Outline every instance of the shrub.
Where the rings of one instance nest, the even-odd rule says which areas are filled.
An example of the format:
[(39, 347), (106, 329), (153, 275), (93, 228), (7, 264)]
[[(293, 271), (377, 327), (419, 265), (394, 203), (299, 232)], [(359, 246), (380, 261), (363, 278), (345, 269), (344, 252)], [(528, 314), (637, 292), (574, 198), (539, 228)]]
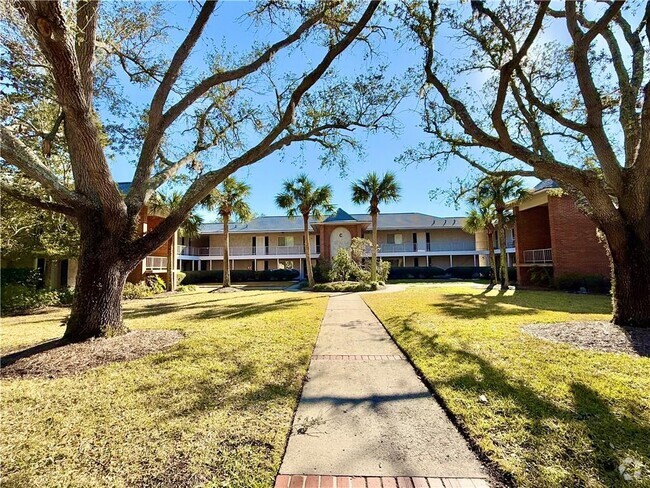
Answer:
[[(389, 268), (389, 272), (387, 277), (389, 280), (408, 279), (431, 279), (445, 275), (445, 270), (437, 267), (395, 267)], [(385, 281), (384, 279), (379, 281)]]
[[(445, 269), (445, 274), (449, 275), (450, 277), (462, 279), (489, 279), (491, 275), (491, 268), (488, 266), (456, 266)], [(512, 267), (508, 267), (508, 276), (510, 281), (516, 281), (516, 268)]]
[(152, 291), (143, 280), (142, 282), (134, 283), (127, 282), (124, 287), (122, 297), (126, 300), (142, 298), (148, 297), (153, 295)]
[(42, 284), (42, 279), (38, 270), (29, 268), (4, 268), (0, 274), (0, 284), (3, 288), (6, 285), (20, 285), (28, 287), (35, 288)]
[(333, 282), (347, 282), (350, 278), (354, 277), (355, 272), (358, 268), (358, 266), (353, 260), (348, 250), (342, 248), (338, 250), (336, 255), (332, 260), (332, 265), (329, 274), (329, 280)]
[(384, 283), (387, 281), (391, 270), (391, 264), (387, 261), (379, 260), (377, 268), (377, 277), (379, 282)]
[(179, 286), (180, 286), (183, 281), (186, 277), (186, 273), (180, 271), (176, 273), (176, 285)]
[(608, 278), (600, 275), (591, 275), (571, 274), (555, 278), (555, 283), (558, 289), (575, 292), (579, 292), (583, 289), (590, 293), (605, 294), (610, 293), (611, 287), (611, 283)]
[(331, 270), (331, 265), (330, 261), (320, 257), (317, 263), (313, 268), (313, 272), (315, 283), (323, 283), (329, 281), (329, 274)]
[(21, 314), (29, 313), (48, 306), (52, 306), (60, 304), (58, 291), (52, 290), (39, 290), (34, 287), (21, 284), (7, 284), (1, 287), (0, 302), (2, 315)]
[(71, 305), (74, 297), (74, 288), (63, 288), (55, 291), (57, 292), (59, 305)]
[(176, 291), (179, 292), (190, 292), (195, 291), (199, 288), (195, 285), (179, 285)]
[[(291, 269), (279, 269), (275, 270), (265, 270), (261, 271), (243, 270), (231, 270), (231, 278), (233, 282), (268, 281), (291, 281), (299, 276), (299, 271)], [(217, 283), (223, 281), (223, 272), (220, 270), (215, 270), (209, 271), (206, 270), (202, 271), (186, 271), (186, 276), (183, 281), (184, 285), (206, 283)]]
[(535, 286), (544, 287), (551, 287), (553, 284), (553, 268), (549, 267), (535, 266), (530, 269), (530, 281), (531, 285)]
[(166, 291), (166, 285), (163, 279), (159, 275), (155, 274), (149, 274), (146, 278), (146, 284), (151, 290), (153, 294), (157, 294), (162, 293)]
[(312, 289), (313, 291), (320, 292), (350, 292), (373, 291), (379, 288), (378, 282), (367, 282), (345, 281), (336, 281), (338, 282), (320, 283), (316, 284)]

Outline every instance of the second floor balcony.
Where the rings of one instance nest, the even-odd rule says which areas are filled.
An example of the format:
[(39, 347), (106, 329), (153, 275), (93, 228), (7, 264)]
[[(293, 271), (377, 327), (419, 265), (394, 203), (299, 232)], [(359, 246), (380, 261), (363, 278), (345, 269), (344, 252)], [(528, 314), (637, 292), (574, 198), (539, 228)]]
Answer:
[[(304, 246), (230, 246), (230, 257), (247, 256), (262, 256), (267, 257), (303, 255), (305, 254)], [(224, 247), (206, 247), (178, 246), (178, 254), (182, 256), (224, 257)], [(310, 250), (312, 256), (320, 254), (320, 246), (312, 246)]]
[(524, 250), (524, 263), (529, 264), (553, 264), (552, 254), (552, 250), (553, 249), (549, 248), (542, 249)]

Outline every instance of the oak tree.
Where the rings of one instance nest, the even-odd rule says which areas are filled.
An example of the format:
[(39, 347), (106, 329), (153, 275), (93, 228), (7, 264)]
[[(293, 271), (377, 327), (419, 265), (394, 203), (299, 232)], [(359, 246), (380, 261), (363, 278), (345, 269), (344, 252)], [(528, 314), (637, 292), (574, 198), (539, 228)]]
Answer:
[[(612, 264), (613, 323), (650, 327), (650, 127), (650, 72), (647, 67), (650, 3), (630, 2), (565, 2), (557, 7), (548, 2), (501, 2), (493, 5), (482, 1), (449, 5), (430, 0), (402, 3), (397, 11), (423, 53), (424, 128), (432, 137), (432, 142), (409, 151), (406, 157), (411, 160), (463, 161), (489, 175), (504, 176), (518, 175), (557, 180), (563, 189), (573, 195), (601, 232)], [(444, 35), (448, 56), (440, 56), (433, 43)]]
[[(75, 298), (64, 336), (73, 341), (123, 333), (121, 293), (129, 272), (171, 236), (197, 204), (230, 174), (294, 143), (311, 143), (333, 157), (353, 141), (351, 129), (362, 127), (374, 130), (389, 124), (399, 91), (386, 87), (382, 74), (370, 70), (349, 81), (337, 75), (335, 61), (356, 42), (367, 46), (382, 28), (370, 23), (380, 3), (350, 3), (338, 1), (296, 2), (259, 2), (249, 15), (253, 22), (265, 26), (277, 40), (265, 45), (255, 43), (242, 55), (211, 44), (205, 27), (226, 8), (216, 9), (216, 1), (188, 4), (196, 9), (190, 26), (174, 26), (169, 19), (178, 18), (165, 10), (182, 4), (104, 3), (94, 0), (60, 1), (17, 0), (2, 3), (0, 31), (5, 56), (2, 66), (3, 97), (0, 154), (4, 164), (32, 181), (38, 192), (15, 187), (13, 173), (2, 173), (2, 190), (31, 205), (66, 215), (75, 220), (81, 236)], [(140, 212), (160, 187), (181, 175), (189, 184), (179, 204), (156, 228), (143, 235), (137, 233)], [(23, 121), (24, 113), (41, 103), (55, 104), (59, 111), (38, 153), (28, 139), (35, 135)], [(123, 157), (135, 153), (135, 172), (128, 194), (121, 194), (111, 175), (109, 157)], [(68, 185), (51, 170), (47, 156), (53, 146), (65, 147), (72, 171), (72, 184)], [(275, 59), (285, 55), (287, 69), (278, 69)], [(307, 63), (300, 49), (315, 53)], [(139, 106), (144, 95), (150, 97), (143, 108)], [(135, 113), (133, 125), (125, 123)]]

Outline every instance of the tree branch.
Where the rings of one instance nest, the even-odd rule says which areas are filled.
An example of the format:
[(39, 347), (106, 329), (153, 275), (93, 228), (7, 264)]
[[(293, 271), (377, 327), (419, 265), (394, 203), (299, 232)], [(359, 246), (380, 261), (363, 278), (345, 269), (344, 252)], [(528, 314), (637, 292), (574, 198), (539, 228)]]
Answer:
[(84, 89), (84, 93), (87, 99), (89, 105), (92, 103), (94, 75), (93, 70), (95, 51), (95, 44), (98, 15), (99, 2), (96, 0), (80, 0), (77, 4), (77, 30), (75, 46), (79, 66), (80, 76), (80, 81)]
[[(163, 107), (171, 86), (159, 95), (157, 90), (151, 105), (151, 111), (155, 111), (155, 119), (149, 121), (150, 125), (145, 138), (132, 185), (126, 200), (131, 213), (139, 211), (142, 205), (147, 198), (147, 191), (145, 182), (152, 172), (157, 151), (165, 129), (169, 127), (181, 114), (202, 96), (215, 86), (242, 78), (256, 71), (270, 61), (277, 52), (299, 40), (306, 32), (323, 19), (327, 11), (341, 2), (337, 1), (333, 5), (329, 5), (302, 23), (293, 33), (274, 44), (252, 62), (236, 69), (215, 74), (204, 79), (192, 88), (189, 92), (162, 114)], [(196, 31), (195, 43), (201, 33)], [(162, 98), (164, 93), (164, 99), (161, 104), (157, 98)], [(201, 23), (204, 27), (207, 18)], [(200, 19), (196, 18), (195, 27)]]
[(576, 76), (587, 114), (588, 136), (591, 141), (604, 175), (608, 183), (616, 192), (620, 192), (622, 185), (622, 170), (610, 142), (605, 133), (603, 125), (603, 109), (602, 100), (592, 76), (588, 55), (590, 44), (593, 40), (607, 25), (620, 10), (624, 3), (618, 1), (611, 4), (603, 16), (584, 35), (578, 24), (578, 17), (575, 3), (571, 0), (565, 2), (567, 28), (573, 40), (574, 49), (573, 56), (573, 62)]
[(60, 204), (76, 208), (88, 205), (77, 195), (64, 186), (50, 169), (41, 162), (39, 157), (29, 147), (24, 144), (6, 127), (0, 127), (0, 156), (27, 176), (43, 186), (55, 199)]
[(193, 207), (224, 179), (238, 169), (258, 161), (269, 154), (269, 149), (276, 139), (291, 123), (298, 105), (303, 96), (323, 75), (335, 60), (357, 37), (368, 23), (379, 6), (379, 1), (371, 1), (360, 18), (341, 40), (331, 46), (319, 64), (310, 72), (306, 75), (292, 93), (286, 108), (279, 122), (259, 143), (220, 169), (206, 173), (192, 184), (185, 194), (177, 209), (148, 234), (132, 243), (132, 249), (140, 254), (142, 249), (154, 249), (163, 243), (168, 235), (181, 224)]
[(69, 206), (52, 201), (45, 201), (34, 195), (28, 195), (14, 188), (10, 185), (3, 181), (0, 181), (0, 189), (8, 195), (16, 199), (42, 209), (55, 212), (61, 213), (72, 217), (76, 217), (76, 210)]

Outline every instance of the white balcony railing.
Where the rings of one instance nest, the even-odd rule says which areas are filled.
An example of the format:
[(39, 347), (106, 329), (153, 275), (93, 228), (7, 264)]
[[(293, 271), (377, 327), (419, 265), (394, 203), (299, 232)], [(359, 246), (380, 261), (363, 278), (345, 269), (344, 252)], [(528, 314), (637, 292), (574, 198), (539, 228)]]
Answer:
[(550, 264), (553, 262), (552, 257), (552, 249), (549, 248), (545, 249), (524, 250), (524, 263), (531, 264)]
[(442, 242), (433, 242), (427, 243), (427, 250), (431, 252), (444, 251), (472, 251), (476, 250), (476, 246), (474, 241), (446, 241)]
[(167, 271), (167, 257), (147, 256), (145, 265), (146, 271), (151, 271), (155, 272), (158, 271)]
[[(265, 256), (269, 257), (295, 255), (301, 255), (305, 253), (304, 246), (260, 246), (256, 247), (248, 246), (230, 246), (230, 256)], [(222, 257), (224, 253), (224, 247), (200, 247), (178, 246), (178, 254), (182, 256), (195, 256)], [(320, 253), (320, 246), (312, 246), (311, 251), (312, 256)]]

